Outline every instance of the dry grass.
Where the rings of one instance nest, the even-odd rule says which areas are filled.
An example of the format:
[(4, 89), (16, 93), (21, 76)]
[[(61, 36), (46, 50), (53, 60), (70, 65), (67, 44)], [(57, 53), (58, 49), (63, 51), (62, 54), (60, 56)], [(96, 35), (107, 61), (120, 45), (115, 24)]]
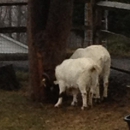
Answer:
[(80, 108), (80, 106), (74, 107), (69, 106), (65, 101), (62, 107), (57, 109), (52, 106), (55, 104), (47, 104), (35, 103), (31, 102), (22, 90), (18, 91), (19, 92), (13, 91), (10, 92), (6, 91), (0, 90), (0, 130), (128, 130), (127, 125), (123, 120), (124, 116), (130, 113), (130, 104), (126, 104), (122, 105), (116, 102), (112, 102), (102, 103), (94, 106), (94, 108), (82, 111)]

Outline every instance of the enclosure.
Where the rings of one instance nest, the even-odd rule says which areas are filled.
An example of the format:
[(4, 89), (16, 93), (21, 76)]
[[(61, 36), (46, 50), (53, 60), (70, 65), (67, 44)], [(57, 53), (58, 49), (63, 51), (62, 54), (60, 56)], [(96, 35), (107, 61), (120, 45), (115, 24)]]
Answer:
[[(129, 26), (130, 6), (129, 1), (126, 0), (125, 2), (120, 0), (116, 1), (105, 1), (83, 0), (81, 1), (77, 0), (73, 1), (73, 13), (72, 11), (72, 3), (69, 3), (69, 7), (63, 7), (70, 11), (73, 15), (68, 17), (66, 12), (62, 10), (60, 15), (58, 16), (52, 13), (55, 17), (50, 17), (51, 27), (56, 21), (63, 23), (62, 18), (68, 19), (72, 17), (72, 20), (65, 20), (68, 25), (58, 25), (54, 28), (50, 29), (46, 23), (47, 16), (49, 9), (47, 8), (51, 1), (41, 0), (37, 1), (37, 0), (4, 0), (0, 2), (0, 15), (1, 13), (0, 22), (0, 67), (11, 65), (16, 77), (15, 82), (12, 76), (9, 80), (4, 79), (4, 89), (2, 85), (3, 80), (0, 86), (0, 102), (1, 106), (0, 111), (0, 125), (2, 130), (13, 130), (17, 129), (34, 130), (41, 129), (50, 130), (73, 130), (73, 129), (77, 130), (81, 129), (86, 130), (124, 130), (128, 129), (126, 122), (124, 122), (124, 116), (130, 114), (130, 103), (129, 105), (130, 97), (130, 40), (129, 38), (130, 34), (128, 24)], [(46, 72), (52, 78), (49, 74), (54, 73), (54, 67), (65, 58), (69, 58), (70, 56), (77, 48), (88, 46), (92, 44), (101, 44), (107, 48), (111, 55), (112, 61), (111, 68), (111, 72), (109, 80), (109, 84), (108, 97), (107, 101), (99, 103), (94, 103), (93, 108), (88, 108), (83, 111), (81, 109), (81, 96), (78, 97), (79, 102), (77, 106), (75, 107), (70, 106), (72, 97), (70, 95), (66, 95), (63, 104), (60, 108), (54, 108), (57, 99), (53, 100), (48, 94), (47, 100), (43, 100), (44, 95), (44, 90), (37, 86), (40, 82), (42, 78), (41, 73)], [(54, 64), (48, 60), (43, 58), (41, 51), (39, 49), (44, 41), (42, 31), (46, 30), (45, 25), (48, 30), (55, 31), (60, 30), (61, 32), (54, 35), (58, 37), (64, 34), (59, 26), (69, 29), (65, 33), (66, 38), (65, 41), (65, 46), (59, 43), (57, 45), (58, 38), (56, 40), (53, 36), (47, 44), (43, 45), (48, 49), (43, 49), (42, 52), (52, 51), (62, 55), (56, 62), (54, 57)], [(60, 10), (59, 5), (64, 6), (57, 0), (56, 0), (52, 9), (56, 7), (59, 9), (53, 11), (56, 13)], [(10, 72), (8, 71), (5, 74), (7, 78)], [(16, 88), (11, 86), (17, 83)], [(66, 13), (65, 17), (62, 17), (63, 13)], [(55, 45), (54, 49), (49, 47)], [(51, 55), (48, 52), (46, 56)], [(2, 77), (3, 73), (4, 72), (0, 72)], [(62, 41), (61, 37), (58, 41)], [(60, 47), (60, 51), (56, 49)], [(48, 72), (49, 68), (52, 70)], [(124, 19), (121, 19), (123, 15)], [(59, 21), (58, 17), (61, 17)], [(52, 36), (49, 33), (48, 36)]]

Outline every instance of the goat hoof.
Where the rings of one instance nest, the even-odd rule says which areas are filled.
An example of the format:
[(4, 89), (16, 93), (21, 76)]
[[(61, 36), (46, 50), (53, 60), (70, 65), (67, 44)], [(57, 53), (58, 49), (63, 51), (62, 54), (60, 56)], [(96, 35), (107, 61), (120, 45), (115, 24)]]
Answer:
[(72, 101), (71, 106), (77, 106), (77, 102), (73, 102)]
[(91, 108), (93, 108), (93, 104), (88, 104), (88, 109)]
[(107, 102), (108, 100), (108, 98), (107, 97), (103, 97), (102, 100), (102, 102)]
[(101, 99), (100, 98), (96, 98), (98, 99), (95, 99), (95, 103), (100, 104), (101, 103)]
[(100, 97), (96, 98), (98, 97), (94, 97), (93, 100), (94, 103), (100, 103), (101, 102), (101, 98)]
[(81, 110), (84, 110), (84, 107), (81, 107)]
[(55, 108), (57, 108), (61, 105), (55, 104), (57, 105), (54, 105)]
[(83, 109), (87, 108), (87, 106), (83, 106), (82, 105), (81, 110), (85, 110)]

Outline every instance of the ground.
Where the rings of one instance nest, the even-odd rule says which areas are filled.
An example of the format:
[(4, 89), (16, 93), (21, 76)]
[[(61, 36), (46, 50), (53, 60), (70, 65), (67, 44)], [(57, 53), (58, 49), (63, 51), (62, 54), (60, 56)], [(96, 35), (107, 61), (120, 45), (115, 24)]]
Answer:
[[(122, 73), (112, 70), (111, 73), (110, 77), (110, 81), (108, 95), (108, 100), (105, 101), (98, 104), (94, 104), (94, 107), (89, 109), (81, 110), (81, 102), (79, 102), (78, 106), (74, 107), (70, 106), (71, 101), (69, 98), (68, 100), (63, 102), (63, 105), (59, 108), (54, 108), (54, 103), (36, 103), (32, 102), (28, 96), (26, 89), (22, 89), (18, 91), (6, 91), (0, 90), (0, 130), (127, 130), (128, 128), (127, 124), (124, 120), (125, 116), (130, 114), (130, 88), (129, 88), (125, 86), (130, 85), (130, 75)], [(120, 65), (125, 69), (127, 69), (125, 62), (123, 66), (123, 64)], [(27, 82), (26, 84), (25, 82), (24, 86), (28, 86)]]
[[(62, 107), (58, 108), (54, 108), (54, 104), (48, 103), (50, 104), (35, 103), (30, 101), (26, 95), (27, 94), (22, 91), (16, 92), (10, 92), (0, 91), (0, 102), (1, 106), (0, 111), (0, 126), (1, 130), (127, 130), (128, 128), (126, 123), (123, 119), (126, 115), (130, 114), (130, 103), (128, 102), (112, 101), (101, 103), (96, 105), (92, 108), (91, 109), (81, 110), (80, 108), (80, 104), (76, 107), (71, 107), (69, 103), (71, 101), (64, 101), (64, 103)], [(130, 100), (126, 95), (126, 101)]]

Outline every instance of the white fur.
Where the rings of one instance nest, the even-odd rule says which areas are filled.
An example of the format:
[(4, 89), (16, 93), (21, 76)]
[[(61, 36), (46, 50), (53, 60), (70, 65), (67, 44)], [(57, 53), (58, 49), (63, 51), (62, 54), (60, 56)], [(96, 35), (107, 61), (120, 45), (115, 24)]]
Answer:
[[(87, 102), (87, 92), (90, 91), (89, 94), (90, 95), (89, 102), (92, 107), (92, 97), (94, 92), (95, 94), (95, 90), (97, 86), (98, 82), (98, 77), (100, 72), (100, 68), (92, 59), (88, 58), (79, 58), (77, 59), (70, 59), (64, 60), (61, 64), (56, 67), (55, 72), (56, 79), (55, 84), (59, 84), (59, 94), (64, 93), (62, 92), (66, 91), (66, 88), (75, 88), (80, 90), (82, 96), (83, 106), (82, 104), (82, 109), (88, 105)], [(58, 101), (55, 105), (55, 107), (58, 107), (62, 102), (62, 97), (59, 97)], [(73, 106), (74, 102), (77, 102), (77, 97), (76, 99), (77, 94), (76, 92), (73, 98), (73, 102), (71, 103)]]
[[(100, 76), (103, 80), (104, 91), (103, 92), (103, 97), (107, 97), (108, 95), (108, 85), (110, 72), (111, 58), (109, 53), (106, 48), (101, 45), (91, 45), (91, 46), (84, 48), (80, 48), (76, 50), (70, 58), (71, 59), (82, 58), (82, 57), (94, 59), (93, 60), (100, 66), (101, 70)], [(97, 87), (96, 98), (100, 98), (99, 87)]]

